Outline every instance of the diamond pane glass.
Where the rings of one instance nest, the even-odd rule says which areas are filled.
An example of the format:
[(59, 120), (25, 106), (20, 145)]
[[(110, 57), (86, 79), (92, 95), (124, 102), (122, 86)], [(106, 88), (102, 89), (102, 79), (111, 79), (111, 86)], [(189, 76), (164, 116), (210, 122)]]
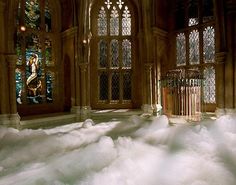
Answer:
[(131, 35), (131, 16), (130, 11), (129, 11), (127, 6), (126, 5), (122, 15), (123, 19), (122, 17), (122, 35)]
[(54, 73), (52, 72), (47, 72), (46, 75), (46, 101), (49, 103), (53, 102), (53, 87), (54, 77)]
[(37, 0), (26, 0), (25, 3), (26, 3), (25, 6), (25, 22), (26, 26), (34, 29), (40, 29), (40, 8), (39, 1)]
[(131, 58), (132, 60), (131, 55), (131, 42), (129, 40), (125, 39), (124, 41), (123, 39), (122, 46), (122, 63), (124, 68), (131, 68), (131, 60), (132, 62)]
[(187, 65), (186, 64), (186, 43), (185, 34), (183, 33), (179, 33), (176, 38), (176, 48), (177, 66)]
[(215, 89), (216, 88), (215, 85), (215, 70), (213, 66), (209, 67), (208, 67), (204, 69), (204, 102), (207, 103), (214, 103), (216, 102), (215, 98), (216, 94)]
[(123, 99), (126, 100), (131, 100), (131, 72), (125, 72), (123, 75)]
[(114, 36), (115, 34), (115, 36), (119, 35), (119, 15), (117, 10), (115, 6), (113, 6), (113, 8), (111, 12), (110, 25), (110, 35)]
[(213, 27), (212, 26), (208, 26), (207, 29), (206, 27), (203, 33), (203, 48), (204, 62), (207, 63), (211, 63), (215, 62), (215, 31)]
[(190, 33), (189, 38), (189, 57), (190, 63), (191, 65), (195, 64), (199, 64), (200, 63), (199, 52), (199, 32), (196, 30), (194, 30)]
[(45, 64), (48, 66), (53, 65), (52, 54), (52, 40), (50, 38), (46, 38), (45, 41)]
[(114, 67), (119, 67), (119, 44), (118, 40), (112, 40), (111, 43), (110, 49), (111, 55), (110, 53), (111, 57), (111, 66)]
[(22, 100), (23, 84), (22, 73), (20, 69), (17, 68), (15, 72), (16, 88), (16, 98), (17, 104), (22, 104)]
[(40, 42), (38, 36), (32, 34), (26, 37), (26, 77), (27, 95), (28, 103), (33, 104), (43, 103), (42, 102), (42, 83), (41, 81), (43, 77), (42, 59), (42, 55), (41, 51), (42, 51)]
[(108, 74), (106, 72), (102, 72), (99, 77), (99, 100), (108, 100)]
[(99, 52), (99, 66), (100, 68), (104, 68), (107, 67), (107, 44), (104, 40), (100, 40), (98, 45), (100, 46), (98, 46)]
[(120, 91), (120, 87), (119, 89), (120, 85), (119, 86), (120, 82), (120, 79), (119, 72), (116, 72), (112, 73), (112, 100), (119, 100)]
[(49, 4), (48, 0), (46, 0), (45, 3), (45, 28), (46, 32), (50, 32), (52, 28), (51, 21), (51, 13), (49, 8)]
[(100, 12), (99, 10), (98, 21), (98, 34), (99, 36), (103, 36), (107, 35), (107, 21), (106, 10), (105, 12), (104, 7), (101, 7)]

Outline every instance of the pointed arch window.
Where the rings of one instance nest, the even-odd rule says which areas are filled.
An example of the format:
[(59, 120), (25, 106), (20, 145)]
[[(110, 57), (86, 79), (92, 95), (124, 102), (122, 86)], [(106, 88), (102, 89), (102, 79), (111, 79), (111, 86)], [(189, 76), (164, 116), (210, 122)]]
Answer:
[[(177, 12), (181, 11), (184, 13), (182, 19), (184, 23), (176, 20), (176, 28), (182, 30), (176, 32), (176, 66), (179, 68), (197, 68), (201, 71), (204, 78), (204, 97), (203, 99), (206, 104), (215, 104), (216, 100), (215, 75), (215, 34), (213, 8), (213, 0), (181, 0), (177, 7), (179, 7)], [(183, 6), (183, 2), (188, 3), (188, 6)]]
[(20, 0), (18, 7), (17, 30), (17, 36), (16, 49), (17, 57), (15, 77), (16, 79), (16, 96), (18, 105), (25, 105), (44, 104), (53, 103), (55, 99), (56, 75), (57, 68), (56, 63), (54, 51), (54, 44), (52, 22), (52, 16), (50, 7), (49, 0)]
[(96, 21), (97, 28), (92, 25), (94, 32), (94, 37), (96, 41), (95, 45), (97, 46), (96, 51), (97, 64), (95, 70), (97, 75), (98, 83), (98, 90), (97, 101), (101, 103), (119, 103), (123, 105), (128, 102), (130, 103), (132, 98), (131, 85), (132, 73), (133, 53), (132, 32), (132, 12), (130, 8), (130, 4), (125, 0), (106, 0), (98, 5), (97, 12), (93, 14)]

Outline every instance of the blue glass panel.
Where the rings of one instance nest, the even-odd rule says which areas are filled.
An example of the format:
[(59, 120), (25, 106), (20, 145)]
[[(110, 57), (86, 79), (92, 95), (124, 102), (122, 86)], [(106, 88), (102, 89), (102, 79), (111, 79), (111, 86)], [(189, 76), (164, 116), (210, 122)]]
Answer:
[(22, 73), (20, 69), (16, 69), (15, 75), (16, 85), (16, 98), (17, 104), (22, 104), (22, 96), (23, 86)]
[(53, 102), (53, 85), (54, 77), (54, 73), (50, 72), (47, 72), (46, 75), (46, 101), (49, 103)]
[(46, 0), (45, 5), (45, 28), (46, 32), (50, 32), (52, 28), (51, 21), (51, 13), (49, 8), (49, 4), (48, 0)]

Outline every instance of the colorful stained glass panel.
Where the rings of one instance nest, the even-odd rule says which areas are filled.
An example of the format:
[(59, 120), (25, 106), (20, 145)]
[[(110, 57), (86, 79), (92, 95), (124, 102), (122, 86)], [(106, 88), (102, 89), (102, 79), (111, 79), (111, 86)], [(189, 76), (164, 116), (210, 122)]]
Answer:
[(25, 22), (26, 26), (34, 29), (40, 29), (40, 5), (38, 0), (26, 0), (25, 9)]
[(22, 99), (23, 85), (22, 72), (21, 70), (17, 68), (15, 72), (16, 88), (16, 98), (17, 104), (22, 104)]
[(46, 38), (45, 41), (45, 64), (48, 66), (53, 65), (52, 54), (52, 40), (50, 38)]
[(54, 77), (54, 73), (52, 72), (47, 72), (46, 75), (46, 101), (49, 103), (53, 102), (53, 89)]

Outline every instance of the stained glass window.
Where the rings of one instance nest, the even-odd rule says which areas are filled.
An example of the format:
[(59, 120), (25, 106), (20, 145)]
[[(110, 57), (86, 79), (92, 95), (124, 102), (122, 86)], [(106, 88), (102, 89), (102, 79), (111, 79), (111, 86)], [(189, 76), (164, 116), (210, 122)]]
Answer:
[(98, 67), (97, 66), (99, 83), (98, 84), (99, 88), (98, 89), (98, 100), (107, 102), (112, 101), (112, 103), (117, 102), (122, 102), (122, 100), (131, 100), (131, 83), (132, 51), (132, 47), (131, 36), (132, 32), (131, 27), (132, 14), (128, 6), (125, 1), (121, 0), (105, 0), (104, 4), (99, 7), (98, 6), (96, 18), (97, 16), (97, 33)]
[(45, 3), (45, 28), (46, 32), (51, 32), (52, 27), (51, 20), (51, 14), (49, 6), (49, 4), (48, 0), (46, 0)]
[(200, 60), (199, 55), (199, 34), (198, 30), (194, 30), (190, 33), (189, 38), (189, 58), (190, 58), (189, 60), (190, 64), (199, 64)]
[(107, 19), (106, 12), (104, 8), (105, 7), (101, 7), (100, 12), (99, 10), (98, 21), (98, 35), (102, 36), (103, 35), (107, 35)]
[(45, 41), (45, 64), (48, 66), (53, 65), (52, 54), (52, 40), (50, 38), (46, 38)]
[(52, 72), (47, 72), (46, 75), (46, 101), (48, 102), (52, 102), (53, 100), (53, 87), (54, 77), (54, 73)]
[(215, 31), (213, 27), (212, 26), (208, 26), (208, 27), (204, 29), (203, 36), (203, 48), (204, 62), (207, 63), (213, 63), (215, 60)]
[(117, 35), (115, 36), (119, 35), (119, 15), (117, 10), (115, 6), (113, 6), (113, 10), (111, 11), (110, 26), (110, 35)]
[[(53, 57), (53, 42), (52, 35), (47, 32), (52, 32), (52, 21), (50, 5), (48, 0), (23, 0), (19, 2), (18, 10), (19, 14), (18, 19), (22, 18), (24, 19), (20, 21), (18, 20), (18, 27), (16, 49), (17, 56), (18, 58), (16, 63), (17, 69), (15, 73), (16, 83), (16, 98), (18, 104), (27, 105), (51, 103), (53, 99), (54, 93), (53, 93), (55, 85), (55, 73), (52, 71), (56, 69), (55, 68)], [(26, 26), (25, 29), (19, 29), (23, 26)], [(49, 66), (51, 71), (47, 73)]]
[(27, 27), (33, 28), (40, 29), (40, 21), (41, 23), (40, 16), (40, 5), (38, 0), (26, 0), (25, 5), (25, 23)]
[(123, 58), (122, 56), (123, 67), (128, 68), (132, 67), (131, 66), (131, 57), (132, 59), (131, 52), (131, 42), (129, 40), (125, 39), (124, 41), (123, 39), (122, 46), (122, 54)]
[(186, 64), (186, 43), (185, 34), (183, 33), (179, 33), (176, 38), (176, 48), (177, 62), (177, 66), (187, 65)]
[(215, 94), (216, 96), (215, 91), (215, 70), (213, 66), (209, 67), (208, 67), (204, 69), (204, 102), (207, 103), (215, 103)]
[(126, 5), (122, 15), (123, 16), (122, 21), (122, 35), (131, 35), (131, 16), (130, 11), (129, 11), (127, 6)]
[(119, 45), (118, 40), (113, 40), (112, 39), (110, 48), (111, 54), (110, 53), (111, 57), (111, 63), (112, 61), (111, 66), (114, 67), (119, 67)]
[(16, 98), (17, 104), (22, 104), (22, 100), (23, 84), (22, 73), (20, 69), (17, 68), (15, 72), (16, 75), (15, 76), (16, 80), (15, 78), (16, 82)]

